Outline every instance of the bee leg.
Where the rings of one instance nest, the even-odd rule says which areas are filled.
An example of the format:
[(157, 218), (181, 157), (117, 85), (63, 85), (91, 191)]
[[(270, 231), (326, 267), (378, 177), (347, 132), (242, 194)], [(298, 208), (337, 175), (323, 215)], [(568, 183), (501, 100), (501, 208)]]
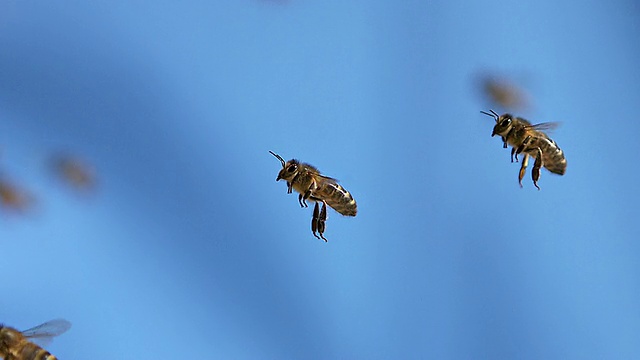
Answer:
[(299, 200), (302, 207), (308, 207), (308, 205), (305, 201), (311, 197), (312, 190), (310, 189), (303, 194), (305, 195), (300, 194), (299, 196)]
[[(313, 235), (319, 239), (323, 239), (325, 242), (328, 241), (324, 238), (323, 233), (325, 228), (326, 212), (326, 205), (323, 203), (322, 211), (319, 210), (319, 203), (315, 202), (312, 220), (311, 224)], [(315, 233), (318, 232), (319, 236)]]
[(317, 202), (316, 202), (313, 213), (311, 225), (312, 230), (313, 234), (316, 238), (321, 239), (316, 235), (318, 224), (319, 210), (319, 206)]
[(301, 205), (303, 205), (303, 207), (308, 207), (306, 200), (310, 198), (313, 192), (314, 191), (315, 191), (317, 187), (315, 183), (316, 182), (313, 182), (308, 189), (304, 194), (305, 195), (301, 195)]
[(288, 186), (287, 192), (288, 194), (292, 193), (292, 184), (291, 182), (287, 182), (287, 188)]
[(515, 156), (515, 162), (518, 162), (518, 153), (516, 153), (516, 149), (514, 146), (511, 151), (511, 161), (513, 164), (514, 160), (514, 154)]
[(540, 148), (537, 148), (537, 154), (535, 163), (531, 173), (532, 175), (532, 179), (535, 186), (539, 191), (541, 189), (540, 188), (537, 184), (538, 179), (539, 181), (540, 175), (540, 170), (543, 164), (542, 156), (542, 152)]
[(505, 150), (508, 146), (507, 142), (506, 137), (502, 137), (503, 144), (503, 148), (505, 148)]
[[(323, 236), (323, 234), (325, 230), (325, 224), (327, 217), (327, 207), (325, 202), (323, 202), (323, 203), (318, 220), (318, 232), (321, 238), (327, 243), (327, 239)], [(317, 201), (316, 204), (317, 206)]]
[(531, 140), (531, 136), (527, 136), (523, 141), (521, 145), (516, 149), (516, 156), (524, 151), (525, 151), (525, 149), (529, 150), (527, 147), (530, 140)]
[(519, 179), (519, 184), (521, 188), (523, 187), (522, 182), (522, 180), (526, 171), (526, 169), (528, 165), (530, 155), (526, 153), (525, 154), (522, 161), (518, 179)]

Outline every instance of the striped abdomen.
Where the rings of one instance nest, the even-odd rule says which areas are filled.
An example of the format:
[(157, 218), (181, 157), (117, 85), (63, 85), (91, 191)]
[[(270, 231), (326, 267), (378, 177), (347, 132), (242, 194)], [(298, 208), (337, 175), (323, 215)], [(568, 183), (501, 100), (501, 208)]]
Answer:
[(357, 212), (357, 205), (355, 200), (350, 193), (339, 184), (331, 182), (325, 182), (314, 192), (313, 196), (325, 201), (327, 204), (339, 213), (346, 216), (356, 216)]
[(22, 348), (19, 353), (16, 354), (16, 360), (56, 360), (58, 359), (47, 351), (35, 344), (30, 342), (26, 342)]
[(57, 360), (57, 358), (39, 346), (31, 342), (19, 331), (9, 327), (0, 327), (0, 356), (6, 359), (23, 360)]
[(559, 147), (551, 138), (547, 138), (545, 139), (540, 139), (539, 146), (542, 151), (543, 157), (543, 166), (551, 172), (560, 175), (564, 175), (567, 166), (567, 162), (564, 155), (563, 151)]

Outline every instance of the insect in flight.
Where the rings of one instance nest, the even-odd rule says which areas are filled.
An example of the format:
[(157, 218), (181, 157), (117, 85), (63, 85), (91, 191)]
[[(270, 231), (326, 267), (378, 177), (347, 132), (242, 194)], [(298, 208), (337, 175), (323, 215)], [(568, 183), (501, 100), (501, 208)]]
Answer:
[(544, 167), (551, 172), (563, 176), (566, 170), (567, 162), (563, 152), (557, 144), (548, 136), (542, 131), (553, 129), (557, 127), (558, 123), (553, 122), (537, 124), (533, 125), (527, 120), (508, 114), (499, 115), (491, 109), (489, 113), (481, 111), (481, 113), (493, 117), (497, 123), (493, 129), (492, 136), (496, 135), (501, 136), (503, 143), (503, 148), (507, 148), (509, 144), (512, 146), (511, 155), (511, 162), (515, 157), (516, 163), (518, 160), (518, 154), (524, 153), (519, 174), (519, 183), (522, 188), (522, 182), (530, 156), (536, 159), (531, 173), (534, 185), (540, 190), (540, 188), (537, 183), (540, 177), (540, 168)]
[[(315, 202), (311, 226), (313, 234), (316, 238), (328, 241), (323, 235), (325, 229), (325, 224), (327, 217), (327, 210), (326, 206), (328, 205), (339, 213), (346, 216), (356, 216), (357, 212), (357, 206), (356, 202), (350, 193), (340, 185), (336, 179), (321, 175), (317, 168), (309, 164), (303, 163), (295, 159), (285, 162), (283, 158), (274, 152), (268, 151), (281, 162), (282, 168), (278, 174), (276, 181), (285, 180), (287, 184), (288, 189), (287, 193), (292, 193), (292, 189), (299, 193), (298, 200), (301, 207), (308, 207), (306, 200), (310, 200)], [(319, 203), (323, 203), (320, 210)]]
[(31, 341), (47, 342), (53, 337), (57, 336), (67, 331), (72, 326), (68, 321), (61, 319), (57, 319), (45, 323), (22, 332), (10, 327), (0, 324), (0, 357), (6, 360), (57, 360), (57, 358), (41, 347)]
[(59, 178), (62, 182), (79, 191), (86, 191), (93, 190), (96, 186), (97, 181), (95, 172), (89, 164), (77, 157), (64, 154), (55, 154), (50, 160), (50, 164), (54, 175)]
[(528, 97), (522, 88), (514, 83), (503, 78), (499, 78), (494, 76), (486, 76), (481, 79), (480, 85), (482, 92), (489, 101), (505, 109), (520, 110), (528, 107)]
[(33, 195), (22, 188), (3, 178), (0, 178), (0, 205), (8, 210), (19, 212), (23, 212), (33, 207), (35, 200)]

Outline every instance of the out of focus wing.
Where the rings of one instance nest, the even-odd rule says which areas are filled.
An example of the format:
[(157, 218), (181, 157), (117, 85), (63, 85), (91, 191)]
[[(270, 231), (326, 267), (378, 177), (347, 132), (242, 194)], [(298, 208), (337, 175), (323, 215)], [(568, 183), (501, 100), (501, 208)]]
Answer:
[(55, 319), (21, 332), (23, 335), (28, 338), (41, 345), (44, 345), (51, 341), (52, 338), (61, 334), (67, 331), (71, 327), (71, 323), (63, 319)]

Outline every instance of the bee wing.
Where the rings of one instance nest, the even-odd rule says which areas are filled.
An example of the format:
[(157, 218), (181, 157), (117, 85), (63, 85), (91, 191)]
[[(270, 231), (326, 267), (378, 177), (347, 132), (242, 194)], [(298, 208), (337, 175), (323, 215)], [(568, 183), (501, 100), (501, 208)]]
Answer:
[(529, 128), (541, 131), (548, 131), (553, 130), (559, 127), (560, 126), (560, 122), (544, 122), (546, 123), (542, 123), (526, 126)]
[(61, 334), (67, 331), (71, 327), (71, 323), (63, 319), (55, 319), (21, 332), (23, 335), (33, 340), (39, 344), (43, 346), (52, 340), (52, 338)]
[(324, 179), (325, 180), (332, 182), (338, 183), (339, 181), (339, 180), (334, 178), (319, 174), (317, 176)]

